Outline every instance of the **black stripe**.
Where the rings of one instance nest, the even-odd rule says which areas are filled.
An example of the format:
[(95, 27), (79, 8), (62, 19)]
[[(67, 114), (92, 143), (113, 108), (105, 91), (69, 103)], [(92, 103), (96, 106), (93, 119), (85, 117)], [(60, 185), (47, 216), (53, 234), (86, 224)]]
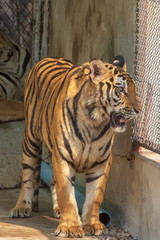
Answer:
[[(55, 74), (55, 75), (50, 78), (46, 86), (45, 87), (45, 91), (43, 95), (46, 96), (46, 94), (50, 87), (50, 85), (53, 80), (56, 79), (56, 81), (55, 82), (56, 84), (58, 80), (59, 82), (62, 78), (57, 79), (56, 78), (66, 73), (66, 69), (65, 71), (59, 72)], [(62, 84), (59, 86), (59, 92), (61, 90)], [(54, 91), (56, 91), (57, 88), (56, 87)], [(41, 91), (41, 88), (42, 86), (41, 85), (40, 89)], [(57, 96), (59, 93), (58, 91)], [(47, 72), (46, 76), (48, 74)], [(42, 85), (42, 84), (44, 83), (40, 84)]]
[(81, 87), (81, 88), (78, 93), (74, 96), (73, 101), (73, 113), (74, 111), (73, 115), (68, 105), (68, 99), (66, 103), (67, 107), (67, 110), (73, 125), (74, 131), (76, 135), (80, 141), (84, 142), (84, 140), (81, 133), (79, 128), (78, 125), (77, 121), (78, 109), (78, 104), (81, 94), (82, 91), (86, 83), (86, 81)]
[(74, 129), (75, 134), (80, 141), (84, 142), (81, 132), (80, 132), (78, 127), (77, 120), (73, 114), (72, 113), (68, 105), (68, 99), (66, 103), (67, 109), (67, 111), (71, 120), (72, 124), (72, 125)]
[[(47, 133), (48, 143), (51, 150), (53, 146), (52, 142), (50, 129), (49, 118), (49, 107), (48, 105), (47, 111), (45, 117), (46, 125)], [(41, 127), (41, 135), (43, 135), (43, 131), (42, 130), (44, 128)], [(54, 109), (51, 110), (54, 111)]]
[(92, 118), (92, 113), (93, 111), (96, 107), (96, 103), (94, 102), (86, 106), (86, 108), (88, 112), (90, 118)]
[(0, 85), (0, 86), (5, 94), (6, 98), (7, 97), (7, 93), (6, 90), (3, 85)]
[(96, 173), (94, 172), (89, 172), (91, 173), (86, 173), (86, 176)]
[(116, 103), (118, 104), (114, 104), (114, 107), (118, 106), (122, 103), (120, 102)]
[(18, 53), (18, 62), (20, 59), (20, 51), (19, 46), (18, 46), (14, 44), (13, 44)]
[(113, 101), (117, 103), (119, 100), (120, 99), (117, 99), (113, 98)]
[(99, 89), (100, 93), (100, 97), (102, 98), (103, 96), (103, 92), (102, 88), (104, 85), (103, 81), (102, 83), (101, 81), (99, 85), (100, 85), (100, 91)]
[(62, 125), (60, 124), (61, 129), (63, 137), (63, 140), (65, 147), (69, 154), (71, 158), (72, 159), (73, 159), (72, 150), (70, 146), (69, 142), (64, 133)]
[[(68, 65), (68, 63), (64, 62), (60, 62), (58, 60), (56, 64), (58, 65), (65, 66), (63, 65)], [(70, 65), (69, 64), (69, 66), (70, 66)]]
[(107, 113), (107, 110), (106, 105), (103, 105), (102, 100), (100, 97), (99, 101), (100, 99), (100, 104), (105, 113)]
[(63, 118), (64, 125), (68, 133), (68, 131), (67, 123), (65, 111), (66, 107), (66, 102), (64, 101), (62, 106), (62, 110)]
[(0, 66), (5, 66), (7, 62), (8, 63), (9, 62), (13, 55), (13, 51), (12, 53), (10, 49), (10, 52), (8, 54), (8, 59), (4, 61), (2, 61), (4, 62), (0, 64)]
[(99, 162), (92, 163), (94, 164), (89, 168), (93, 168), (98, 165), (102, 164), (106, 161), (107, 161), (110, 155), (110, 153), (105, 159)]
[(31, 157), (36, 158), (37, 158), (37, 154), (36, 156), (29, 148), (26, 142), (24, 141), (25, 150), (25, 154), (26, 152), (28, 157), (29, 155), (30, 159)]
[[(37, 97), (34, 102), (33, 100), (32, 103), (33, 106), (32, 111), (32, 115), (30, 119), (30, 124), (29, 125), (31, 133), (33, 140), (34, 138), (37, 143), (38, 141), (40, 145), (41, 144), (40, 141), (40, 139), (38, 138), (36, 138), (36, 136), (34, 132), (35, 125), (34, 122), (34, 116), (36, 111), (37, 101)], [(31, 103), (31, 100), (30, 101)]]
[(111, 138), (107, 145), (105, 147), (104, 151), (101, 155), (101, 157), (105, 155), (105, 154), (109, 148), (110, 147), (112, 138)]
[(89, 183), (98, 179), (102, 176), (104, 175), (102, 173), (101, 175), (94, 177), (86, 178), (86, 183)]
[(107, 101), (110, 106), (110, 98), (109, 94), (111, 87), (111, 85), (107, 82), (106, 81), (107, 87)]
[[(72, 68), (72, 71), (70, 75), (68, 76), (71, 77), (72, 77), (81, 71), (82, 71), (82, 68), (78, 67), (74, 67), (76, 68)], [(74, 78), (76, 79), (80, 78), (78, 77)], [(81, 76), (82, 78), (83, 73)]]
[(104, 136), (109, 129), (110, 127), (110, 122), (105, 125), (105, 126), (96, 138), (93, 139), (92, 142), (99, 140), (100, 138)]
[(59, 59), (65, 61), (68, 63), (72, 64), (73, 65), (72, 61), (69, 60), (64, 58)]
[(33, 180), (29, 179), (22, 182), (24, 183), (24, 184)]
[[(13, 83), (13, 86), (14, 84), (17, 88), (18, 86), (14, 80), (7, 74), (2, 72), (0, 72), (0, 75), (6, 78), (9, 82)], [(15, 77), (15, 76), (14, 75), (14, 77)]]
[[(62, 90), (63, 88), (64, 83), (65, 85), (66, 80), (71, 69), (70, 67), (67, 72), (66, 70), (65, 72), (67, 73), (63, 75), (65, 76), (64, 77), (60, 84), (58, 88), (58, 90), (56, 94), (57, 96), (55, 96), (55, 99), (57, 99), (57, 98), (59, 94)], [(61, 71), (60, 74), (62, 73)], [(69, 85), (69, 80), (68, 83)]]
[(74, 162), (72, 162), (65, 158), (65, 157), (58, 146), (57, 140), (55, 140), (58, 151), (62, 159), (66, 161), (72, 168), (75, 168), (74, 164), (72, 163)]
[(57, 63), (57, 62), (52, 60), (50, 61), (47, 60), (46, 62), (46, 59), (44, 59), (42, 60), (35, 65), (33, 69), (35, 69), (36, 73), (40, 72), (38, 71), (40, 70), (46, 65), (50, 64), (50, 63), (53, 65), (49, 65), (52, 67), (56, 65)]
[[(45, 75), (43, 76), (43, 80), (40, 85), (39, 88), (41, 91), (41, 87), (42, 89), (44, 83), (46, 83), (46, 79), (49, 74), (50, 74), (50, 75), (56, 71), (58, 71), (57, 73), (52, 76), (48, 82), (48, 85), (46, 87), (47, 90), (48, 88), (50, 85), (50, 84), (53, 80), (54, 79), (64, 73), (68, 71), (68, 68), (65, 67), (53, 68), (54, 67), (50, 65), (48, 66), (41, 72), (40, 73), (39, 77), (38, 75), (38, 79), (39, 79), (40, 79), (42, 74), (45, 72)], [(36, 80), (38, 81), (40, 81), (38, 80)], [(51, 70), (48, 70), (49, 69)]]
[(67, 178), (70, 182), (72, 185), (73, 186), (75, 186), (75, 177), (71, 177), (71, 180), (68, 176)]
[(91, 135), (88, 127), (83, 123), (83, 125), (85, 129), (86, 130), (89, 137), (90, 139)]
[(33, 171), (35, 171), (35, 169), (29, 165), (25, 163), (23, 163), (22, 166), (23, 169), (29, 169)]
[(29, 139), (27, 139), (30, 144), (34, 149), (37, 153), (39, 150), (39, 146), (34, 142), (30, 139), (30, 137), (27, 138)]
[(30, 59), (30, 54), (26, 49), (26, 54), (23, 64), (22, 69), (23, 67), (23, 72), (21, 76), (22, 77), (26, 71), (26, 69)]

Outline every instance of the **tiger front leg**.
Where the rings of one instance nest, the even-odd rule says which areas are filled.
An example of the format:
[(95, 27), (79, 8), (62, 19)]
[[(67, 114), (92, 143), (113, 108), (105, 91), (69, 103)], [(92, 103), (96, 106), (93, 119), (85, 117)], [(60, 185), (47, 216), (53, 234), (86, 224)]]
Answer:
[[(38, 211), (38, 192), (39, 182), (40, 162), (40, 158), (38, 158), (39, 154), (39, 146), (32, 142), (33, 146), (29, 145), (29, 144), (25, 139), (23, 146), (23, 153), (22, 157), (23, 161), (22, 168), (22, 181), (20, 193), (15, 207), (11, 209), (10, 213), (10, 217), (14, 218), (18, 218), (29, 217), (30, 215), (32, 210), (34, 211)], [(34, 147), (37, 146), (37, 149)]]
[(81, 224), (80, 218), (78, 213), (78, 209), (75, 197), (75, 191), (74, 187), (75, 181), (75, 171), (66, 161), (59, 158), (59, 159), (52, 157), (53, 160), (54, 174), (56, 186), (56, 189), (58, 204), (60, 212), (60, 222), (55, 232), (56, 237), (57, 236), (66, 237), (83, 237), (84, 233), (82, 229)]
[(107, 161), (107, 162), (100, 165), (99, 164), (95, 167), (86, 173), (86, 199), (83, 207), (82, 214), (82, 222), (84, 231), (86, 235), (100, 235), (107, 234), (108, 231), (104, 224), (100, 222), (99, 217), (99, 210), (101, 203), (102, 203), (105, 191), (106, 184), (109, 172), (110, 172), (110, 168), (112, 161), (112, 156), (110, 156)]

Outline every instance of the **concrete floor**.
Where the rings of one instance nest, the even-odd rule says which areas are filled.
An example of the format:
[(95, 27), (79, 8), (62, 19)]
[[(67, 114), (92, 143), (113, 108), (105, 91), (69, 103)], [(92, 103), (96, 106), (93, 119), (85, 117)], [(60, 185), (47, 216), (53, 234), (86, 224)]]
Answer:
[[(16, 201), (19, 193), (19, 189), (10, 189), (0, 190), (0, 240), (65, 240), (68, 238), (56, 237), (53, 234), (58, 224), (58, 220), (54, 219), (52, 215), (52, 203), (50, 194), (49, 189), (45, 188), (41, 188), (40, 193), (39, 202), (40, 212), (36, 213), (32, 213), (32, 217), (28, 218), (20, 219), (12, 219), (8, 217), (10, 209), (15, 206)], [(119, 226), (113, 226), (113, 225), (109, 227), (109, 235), (105, 236), (95, 237), (84, 237), (83, 240), (136, 240), (139, 238), (135, 238), (130, 235), (127, 230)], [(73, 238), (78, 240), (80, 238)]]
[[(51, 197), (48, 189), (42, 188), (40, 191), (40, 202), (39, 200), (40, 208), (40, 212), (36, 213), (32, 213), (32, 217), (28, 218), (20, 219), (12, 219), (8, 217), (10, 209), (15, 205), (19, 193), (19, 189), (5, 190), (0, 190), (0, 240), (60, 240), (64, 239), (66, 240), (66, 238), (55, 237), (53, 233), (56, 228), (58, 224), (58, 220), (52, 217), (52, 208)], [(85, 237), (84, 239), (87, 240), (96, 239), (98, 238), (92, 237)]]

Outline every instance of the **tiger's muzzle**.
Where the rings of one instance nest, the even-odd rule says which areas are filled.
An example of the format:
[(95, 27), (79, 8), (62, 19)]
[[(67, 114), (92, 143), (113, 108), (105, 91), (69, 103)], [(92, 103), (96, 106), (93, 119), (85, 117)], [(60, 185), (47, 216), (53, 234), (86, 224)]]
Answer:
[(116, 132), (124, 132), (126, 130), (126, 126), (127, 122), (135, 117), (137, 117), (135, 116), (139, 113), (137, 112), (138, 113), (134, 112), (133, 116), (131, 113), (131, 115), (129, 114), (125, 114), (121, 112), (119, 112), (113, 111), (112, 113), (111, 111), (110, 118), (110, 122), (112, 129)]

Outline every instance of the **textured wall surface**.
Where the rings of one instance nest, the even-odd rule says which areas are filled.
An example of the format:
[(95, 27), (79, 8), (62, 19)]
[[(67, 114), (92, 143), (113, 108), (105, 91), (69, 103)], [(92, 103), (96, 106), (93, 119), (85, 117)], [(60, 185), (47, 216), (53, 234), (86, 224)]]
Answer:
[(0, 188), (10, 188), (19, 185), (21, 176), (21, 169), (22, 149), (22, 140), (24, 128), (24, 121), (18, 121), (20, 122), (4, 123), (0, 123)]
[(134, 40), (135, 32), (135, 0), (128, 1), (124, 0), (83, 0), (79, 1), (75, 0), (52, 0), (51, 4), (49, 40), (49, 55), (53, 57), (65, 57), (71, 60), (76, 64), (80, 64), (93, 58), (100, 58), (106, 61), (112, 61), (115, 55), (122, 54), (126, 59), (130, 71), (134, 70), (133, 69)]
[(153, 161), (149, 161), (148, 159), (137, 154), (134, 160), (130, 161), (123, 157), (115, 156), (110, 175), (109, 179), (109, 183), (106, 191), (104, 203), (104, 207), (110, 211), (115, 220), (124, 225), (136, 236), (137, 235), (139, 240), (152, 240), (150, 239), (159, 240), (160, 238), (160, 230), (159, 205), (160, 193), (159, 189), (160, 175), (160, 164)]

